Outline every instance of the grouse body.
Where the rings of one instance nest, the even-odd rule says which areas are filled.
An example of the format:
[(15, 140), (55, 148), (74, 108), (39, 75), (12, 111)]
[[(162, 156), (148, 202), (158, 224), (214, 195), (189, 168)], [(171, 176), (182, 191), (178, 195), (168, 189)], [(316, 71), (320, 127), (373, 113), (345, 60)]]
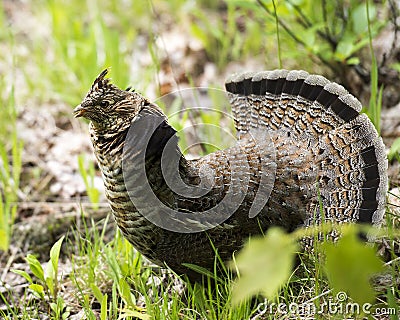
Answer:
[(237, 144), (225, 150), (221, 150), (196, 160), (186, 160), (178, 148), (176, 133), (159, 107), (134, 91), (120, 89), (111, 83), (104, 70), (97, 78), (83, 101), (74, 111), (75, 117), (84, 117), (90, 120), (90, 133), (96, 157), (103, 176), (107, 197), (117, 224), (128, 241), (147, 258), (159, 265), (167, 265), (180, 274), (186, 274), (193, 280), (199, 276), (182, 264), (190, 263), (213, 271), (216, 250), (223, 261), (228, 261), (249, 236), (263, 233), (271, 226), (280, 226), (288, 231), (322, 221), (371, 223), (377, 225), (381, 222), (385, 209), (385, 194), (387, 187), (387, 162), (383, 143), (367, 116), (361, 113), (361, 103), (341, 86), (317, 75), (310, 75), (306, 72), (281, 70), (238, 74), (231, 77), (225, 84), (237, 131)]

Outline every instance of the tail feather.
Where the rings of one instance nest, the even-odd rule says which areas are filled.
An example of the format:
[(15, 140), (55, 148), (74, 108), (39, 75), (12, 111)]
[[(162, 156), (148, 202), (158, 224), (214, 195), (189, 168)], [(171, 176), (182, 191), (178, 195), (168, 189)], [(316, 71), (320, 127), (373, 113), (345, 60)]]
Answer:
[[(228, 91), (239, 139), (252, 128), (262, 129), (276, 132), (303, 141), (303, 145), (315, 155), (315, 166), (318, 171), (318, 180), (313, 191), (319, 188), (325, 213), (327, 219), (341, 222), (348, 221), (369, 222), (377, 224), (382, 220), (385, 208), (385, 193), (387, 189), (387, 162), (383, 143), (367, 116), (360, 114), (362, 104), (342, 86), (317, 75), (310, 75), (304, 71), (275, 70), (254, 73), (250, 72), (232, 76), (225, 84)], [(310, 210), (314, 210), (319, 206), (316, 200), (310, 206)]]

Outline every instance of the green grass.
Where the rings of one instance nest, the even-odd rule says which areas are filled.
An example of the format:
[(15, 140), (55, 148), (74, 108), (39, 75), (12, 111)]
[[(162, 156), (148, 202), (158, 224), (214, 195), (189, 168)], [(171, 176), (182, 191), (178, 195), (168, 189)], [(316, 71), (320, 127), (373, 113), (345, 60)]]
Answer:
[[(74, 232), (63, 242), (71, 243), (75, 249), (70, 253), (72, 272), (68, 277), (61, 277), (63, 269), (52, 273), (52, 283), (58, 285), (51, 290), (58, 290), (59, 295), (56, 299), (49, 288), (43, 291), (39, 288), (49, 282), (48, 271), (43, 272), (33, 257), (29, 258), (34, 277), (27, 276), (30, 283), (38, 284), (27, 289), (25, 298), (18, 301), (14, 307), (8, 310), (10, 316), (19, 312), (25, 308), (23, 319), (28, 319), (36, 315), (41, 317), (47, 313), (51, 319), (61, 319), (62, 315), (71, 311), (70, 301), (66, 301), (63, 295), (72, 292), (75, 297), (74, 308), (79, 307), (89, 319), (95, 319), (95, 313), (101, 313), (101, 319), (116, 319), (124, 314), (144, 319), (248, 319), (264, 308), (267, 316), (274, 309), (276, 319), (284, 318), (285, 314), (282, 308), (278, 310), (273, 306), (296, 304), (301, 305), (314, 298), (320, 296), (314, 303), (316, 308), (330, 300), (335, 301), (338, 289), (333, 291), (327, 276), (336, 273), (332, 270), (327, 274), (321, 262), (321, 250), (316, 248), (315, 253), (300, 255), (301, 262), (288, 276), (283, 282), (279, 290), (274, 290), (268, 301), (259, 296), (251, 300), (241, 298), (237, 300), (237, 286), (246, 279), (242, 275), (238, 282), (229, 277), (221, 280), (214, 274), (204, 286), (188, 284), (186, 290), (182, 293), (171, 288), (176, 284), (176, 277), (170, 275), (162, 286), (158, 284), (160, 277), (160, 268), (152, 269), (143, 264), (143, 259), (118, 232), (111, 242), (104, 242), (104, 232), (107, 219), (99, 225), (85, 225), (82, 233)], [(386, 292), (380, 292), (378, 297), (381, 302), (372, 302), (372, 308), (380, 307), (391, 308), (395, 306), (400, 292), (394, 287)], [(264, 272), (267, 277), (277, 277), (274, 273), (266, 273), (268, 265), (276, 265), (281, 272), (281, 260), (272, 260), (257, 272), (258, 276)], [(352, 267), (361, 270), (372, 264), (364, 260), (361, 251), (354, 257), (359, 262)], [(394, 261), (385, 265), (385, 273), (398, 274), (398, 264)], [(281, 254), (287, 249), (279, 247), (262, 246), (264, 251), (279, 250)], [(244, 262), (253, 267), (257, 264), (247, 259), (237, 264), (240, 271)], [(394, 239), (399, 237), (398, 228), (387, 231)], [(310, 229), (297, 232), (298, 237), (312, 234)], [(342, 248), (351, 253), (353, 243)], [(255, 259), (263, 256), (263, 252), (256, 254), (250, 254)], [(58, 260), (56, 255), (52, 253), (50, 261), (54, 262)], [(32, 289), (37, 297), (33, 299), (28, 295)], [(374, 250), (370, 247), (362, 247), (371, 254)], [(358, 303), (350, 298), (342, 303)], [(331, 313), (327, 310), (322, 313), (328, 317)], [(138, 302), (145, 303), (145, 307), (137, 306)], [(295, 237), (286, 237), (288, 241), (294, 241)], [(32, 310), (26, 306), (36, 306), (37, 310)], [(395, 257), (394, 243), (391, 254)], [(263, 284), (260, 277), (257, 284)], [(388, 226), (392, 222), (389, 215)], [(360, 282), (353, 289), (359, 288)], [(339, 319), (342, 313), (337, 312)], [(372, 254), (368, 259), (376, 257)], [(364, 291), (357, 293), (363, 295)], [(271, 289), (269, 285), (265, 288)]]
[(99, 207), (100, 194), (99, 190), (95, 188), (94, 181), (95, 171), (93, 162), (90, 162), (87, 164), (88, 168), (84, 167), (86, 166), (85, 162), (85, 158), (84, 154), (80, 154), (78, 157), (78, 165), (79, 171), (84, 181), (84, 182), (86, 189), (87, 194), (92, 205), (93, 210), (97, 210)]
[[(333, 4), (316, 7), (309, 1), (264, 2), (265, 8), (255, 1), (229, 1), (225, 11), (214, 1), (202, 1), (197, 5), (183, 0), (163, 1), (126, 1), (122, 9), (120, 1), (41, 0), (34, 3), (27, 1), (27, 9), (36, 25), (47, 28), (26, 30), (20, 25), (10, 25), (2, 2), (0, 6), (0, 38), (9, 50), (0, 50), (0, 61), (5, 70), (0, 79), (1, 90), (0, 127), (0, 192), (0, 250), (6, 251), (10, 243), (14, 219), (17, 212), (23, 167), (23, 142), (18, 139), (17, 120), (22, 106), (40, 109), (46, 105), (65, 104), (72, 107), (79, 103), (94, 79), (103, 68), (112, 66), (113, 83), (123, 87), (131, 85), (143, 92), (154, 80), (163, 63), (155, 40), (162, 32), (164, 15), (173, 17), (174, 23), (184, 26), (192, 36), (201, 42), (210, 61), (216, 64), (221, 73), (231, 60), (243, 62), (249, 59), (261, 59), (267, 69), (279, 66), (312, 69), (318, 60), (317, 69), (340, 65), (352, 65), (358, 62), (360, 49), (369, 44), (383, 23), (371, 18), (377, 6), (370, 2), (369, 15), (360, 1), (353, 1), (347, 11), (350, 17), (342, 30), (336, 22)], [(110, 242), (105, 239), (107, 220), (96, 223), (84, 224), (82, 231), (75, 227), (64, 240), (65, 249), (57, 257), (58, 244), (53, 248), (49, 265), (31, 255), (26, 257), (31, 267), (28, 274), (17, 271), (29, 284), (22, 297), (10, 297), (7, 292), (0, 292), (0, 302), (7, 307), (0, 310), (0, 317), (7, 319), (28, 319), (37, 318), (64, 319), (74, 308), (82, 310), (88, 319), (117, 319), (123, 317), (144, 319), (248, 319), (256, 316), (266, 304), (262, 295), (237, 302), (234, 289), (238, 284), (229, 277), (215, 282), (213, 275), (205, 286), (188, 285), (186, 291), (172, 290), (177, 281), (171, 275), (162, 286), (156, 285), (161, 270), (147, 266), (142, 257), (118, 232)], [(323, 256), (318, 248), (313, 254), (300, 254), (300, 262), (269, 295), (268, 305), (282, 303), (287, 306), (313, 300), (317, 307), (335, 297), (332, 282), (333, 271), (323, 263)], [(399, 268), (396, 252), (399, 222), (393, 207), (389, 206), (386, 224), (390, 258), (384, 271), (398, 278)], [(372, 98), (367, 112), (379, 132), (382, 89), (378, 87), (377, 66), (373, 58), (371, 77)], [(389, 286), (379, 292), (373, 306), (398, 307), (400, 292), (396, 286)], [(93, 184), (94, 168), (92, 164), (86, 165), (81, 157), (80, 172), (85, 181), (88, 195), (95, 209), (99, 195)], [(228, 110), (223, 107), (212, 115), (199, 111), (196, 117), (209, 127), (218, 125)], [(188, 114), (179, 112), (179, 106), (171, 105), (168, 111), (178, 115), (170, 121), (176, 129), (183, 129), (185, 123), (190, 121)], [(152, 64), (140, 67), (133, 63), (143, 48), (139, 45), (143, 38), (148, 39), (146, 51), (151, 55)], [(219, 131), (198, 130), (199, 135), (212, 135), (212, 140), (223, 147), (229, 143)], [(286, 315), (276, 309), (264, 313), (265, 318), (284, 319)], [(329, 44), (324, 35), (336, 36), (336, 47)], [(400, 148), (394, 144), (390, 154), (395, 158)], [(184, 150), (190, 144), (182, 136), (180, 143)], [(221, 97), (217, 93), (213, 98), (217, 106)], [(289, 31), (295, 31), (301, 41), (292, 37)], [(204, 153), (213, 151), (212, 146), (205, 146)], [(308, 28), (300, 23), (311, 24)]]
[[(12, 83), (8, 96), (2, 99), (2, 108), (0, 112), (0, 200), (0, 250), (8, 250), (11, 238), (12, 228), (16, 214), (21, 171), (22, 169), (22, 157), (23, 141), (17, 137), (16, 123), (17, 113), (15, 105), (15, 95), (14, 86)], [(4, 80), (0, 85), (5, 86)]]

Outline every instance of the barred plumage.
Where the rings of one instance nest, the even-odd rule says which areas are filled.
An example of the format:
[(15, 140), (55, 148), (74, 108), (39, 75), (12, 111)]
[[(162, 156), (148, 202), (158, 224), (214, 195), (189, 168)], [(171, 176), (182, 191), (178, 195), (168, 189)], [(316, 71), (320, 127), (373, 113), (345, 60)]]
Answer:
[(363, 114), (358, 114), (361, 110), (361, 103), (341, 86), (331, 82), (321, 76), (311, 75), (303, 71), (276, 70), (271, 72), (247, 73), (232, 77), (226, 84), (233, 106), (239, 102), (242, 109), (253, 111), (251, 118), (243, 111), (235, 117), (239, 133), (245, 132), (251, 126), (260, 126), (279, 132), (284, 136), (286, 132), (290, 135), (305, 142), (305, 146), (313, 153), (318, 172), (319, 185), (327, 220), (353, 221), (379, 223), (384, 213), (385, 193), (387, 186), (387, 163), (383, 143), (369, 119)]
[(225, 83), (238, 133), (238, 143), (233, 147), (210, 154), (198, 160), (189, 161), (180, 153), (174, 129), (168, 125), (166, 117), (160, 109), (138, 93), (120, 89), (110, 83), (105, 70), (97, 78), (82, 103), (74, 110), (75, 116), (82, 116), (91, 120), (90, 131), (95, 154), (103, 175), (107, 196), (116, 221), (123, 234), (140, 252), (159, 265), (166, 264), (179, 273), (186, 273), (193, 280), (199, 276), (181, 263), (196, 264), (212, 270), (215, 256), (213, 244), (224, 261), (229, 260), (233, 252), (241, 247), (248, 236), (262, 233), (274, 224), (291, 231), (298, 227), (320, 221), (318, 190), (324, 209), (324, 219), (336, 222), (365, 222), (380, 224), (384, 213), (387, 182), (387, 164), (383, 142), (366, 115), (360, 114), (361, 104), (341, 86), (322, 77), (302, 71), (277, 70), (269, 72), (245, 73), (233, 76)]

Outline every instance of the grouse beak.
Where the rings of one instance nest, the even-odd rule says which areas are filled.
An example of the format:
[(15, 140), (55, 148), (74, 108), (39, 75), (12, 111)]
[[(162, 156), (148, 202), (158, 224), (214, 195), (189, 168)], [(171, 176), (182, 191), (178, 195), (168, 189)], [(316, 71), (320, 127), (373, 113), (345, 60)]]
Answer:
[(84, 115), (87, 110), (83, 107), (82, 106), (80, 103), (73, 111), (73, 114), (75, 118), (84, 116)]

